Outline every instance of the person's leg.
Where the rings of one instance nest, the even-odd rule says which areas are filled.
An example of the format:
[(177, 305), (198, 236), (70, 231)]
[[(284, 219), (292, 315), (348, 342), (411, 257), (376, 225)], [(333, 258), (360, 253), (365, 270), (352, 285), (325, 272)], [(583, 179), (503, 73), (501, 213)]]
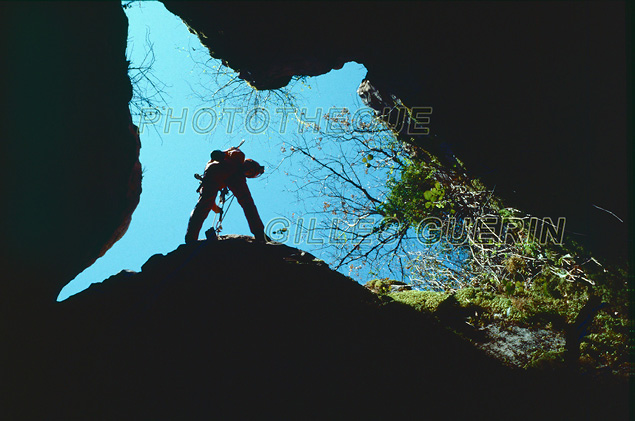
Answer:
[(217, 190), (208, 192), (204, 190), (203, 191), (190, 217), (184, 242), (189, 243), (197, 241), (202, 226), (210, 211), (215, 204), (215, 199), (217, 194)]
[(216, 202), (215, 199), (212, 202), (211, 206), (211, 210), (213, 210), (216, 214), (221, 213), (222, 209), (214, 202)]
[(232, 180), (232, 183), (228, 185), (229, 189), (233, 192), (237, 200), (243, 209), (246, 218), (251, 232), (258, 241), (267, 241), (267, 238), (264, 232), (264, 227), (252, 197), (246, 183), (245, 178), (240, 179)]

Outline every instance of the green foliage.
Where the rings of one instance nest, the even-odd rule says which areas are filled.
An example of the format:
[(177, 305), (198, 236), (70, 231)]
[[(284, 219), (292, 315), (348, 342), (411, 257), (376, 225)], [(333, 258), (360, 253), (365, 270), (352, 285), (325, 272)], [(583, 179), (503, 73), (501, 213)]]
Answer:
[[(463, 314), (460, 308), (473, 310), (467, 321), (478, 328), (494, 323), (504, 326), (519, 326), (552, 330), (564, 336), (566, 328), (574, 323), (580, 311), (588, 299), (588, 288), (582, 288), (576, 283), (562, 283), (553, 278), (548, 281), (534, 283), (531, 288), (516, 291), (512, 294), (475, 287), (462, 288), (452, 295), (460, 305), (456, 314)], [(581, 345), (581, 369), (592, 371), (601, 368), (609, 369), (616, 374), (628, 375), (630, 368), (628, 349), (629, 331), (626, 302), (618, 300), (615, 304), (599, 312), (588, 329), (588, 333)], [(387, 294), (394, 300), (410, 306), (419, 311), (434, 314), (440, 304), (450, 295), (446, 292), (434, 291), (404, 291)], [(564, 349), (551, 349), (537, 352), (526, 366), (528, 368), (549, 369), (564, 366)], [(545, 283), (549, 284), (551, 289), (544, 289)], [(596, 293), (602, 289), (594, 289)], [(624, 293), (622, 300), (627, 297)]]
[(365, 287), (377, 294), (383, 295), (384, 294), (388, 294), (391, 290), (392, 285), (407, 285), (405, 282), (393, 280), (388, 278), (382, 278), (380, 279), (374, 279), (366, 283)]
[(414, 226), (427, 217), (431, 216), (444, 217), (456, 214), (452, 203), (448, 198), (447, 192), (449, 187), (442, 182), (441, 172), (433, 166), (422, 161), (410, 160), (400, 174), (398, 180), (395, 176), (388, 181), (389, 193), (382, 207), (382, 211), (385, 216), (394, 218), (410, 225)]
[(625, 317), (621, 317), (619, 312), (609, 310), (598, 314), (593, 324), (590, 328), (590, 332), (581, 345), (581, 363), (583, 367), (588, 370), (592, 370), (598, 367), (606, 367), (625, 375), (629, 374), (631, 365), (628, 352), (625, 345), (629, 343), (629, 320)]
[(529, 363), (527, 364), (527, 368), (532, 368), (546, 371), (555, 369), (560, 368), (564, 366), (564, 362), (565, 348), (561, 348), (556, 350), (544, 351), (541, 350), (535, 353)]
[(425, 217), (425, 198), (423, 193), (430, 187), (429, 174), (423, 168), (413, 165), (408, 165), (401, 175), (401, 180), (397, 181), (393, 178), (389, 182), (390, 193), (382, 207), (383, 214), (404, 222), (408, 221), (411, 225), (415, 225), (417, 222)]
[(389, 280), (385, 279), (374, 279), (369, 281), (365, 284), (366, 288), (378, 294), (387, 294), (390, 289), (390, 284)]
[(440, 303), (444, 301), (449, 295), (448, 293), (432, 291), (405, 291), (388, 294), (388, 296), (397, 301), (410, 306), (418, 310), (419, 311), (432, 313), (436, 310)]
[[(368, 190), (361, 190), (369, 200), (368, 206), (354, 208), (355, 201), (346, 202), (347, 195), (336, 194), (336, 199), (341, 201), (343, 215), (378, 214), (384, 218), (371, 234), (385, 234), (393, 228), (398, 245), (409, 230), (431, 216), (445, 222), (453, 217), (466, 227), (466, 242), (454, 246), (447, 239), (451, 234), (445, 231), (440, 247), (409, 251), (399, 256), (405, 258), (403, 277), (416, 287), (436, 290), (392, 292), (398, 282), (392, 279), (375, 279), (365, 284), (369, 289), (381, 295), (384, 300), (392, 299), (433, 314), (452, 292), (464, 314), (474, 314), (468, 319), (475, 327), (495, 323), (504, 327), (515, 326), (549, 329), (563, 335), (565, 328), (573, 323), (591, 294), (598, 296), (609, 306), (598, 314), (582, 347), (582, 359), (588, 367), (610, 366), (614, 368), (624, 363), (627, 349), (627, 318), (626, 271), (606, 268), (569, 239), (565, 245), (542, 244), (534, 237), (531, 216), (519, 210), (508, 207), (478, 180), (469, 178), (460, 161), (449, 168), (432, 155), (415, 146), (412, 139), (404, 143), (385, 141), (379, 145), (369, 138), (351, 137), (362, 146), (354, 160), (368, 174), (380, 168), (390, 169), (386, 193), (370, 197)], [(537, 367), (562, 363), (562, 350), (552, 349), (535, 356), (530, 365)], [(505, 228), (495, 232), (479, 231), (477, 220), (491, 217), (501, 219)], [(321, 159), (321, 164), (335, 176), (359, 189), (353, 176), (343, 178), (340, 166)], [(327, 117), (347, 128), (346, 115)], [(397, 248), (385, 255), (395, 256)], [(354, 255), (351, 250), (342, 261)], [(455, 265), (446, 265), (449, 259)]]

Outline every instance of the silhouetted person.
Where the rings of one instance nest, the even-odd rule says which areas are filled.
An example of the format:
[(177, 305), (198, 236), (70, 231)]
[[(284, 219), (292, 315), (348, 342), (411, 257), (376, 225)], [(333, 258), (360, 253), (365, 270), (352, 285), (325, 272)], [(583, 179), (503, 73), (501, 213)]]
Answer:
[(264, 167), (250, 159), (246, 159), (243, 152), (236, 147), (223, 151), (212, 151), (211, 159), (207, 164), (203, 176), (194, 175), (202, 182), (197, 190), (201, 195), (191, 215), (184, 242), (189, 243), (197, 241), (199, 233), (203, 223), (211, 210), (217, 213), (222, 212), (215, 202), (218, 192), (227, 187), (234, 195), (243, 209), (249, 225), (250, 230), (258, 241), (267, 241), (264, 232), (264, 227), (247, 185), (246, 178), (255, 178), (264, 173)]

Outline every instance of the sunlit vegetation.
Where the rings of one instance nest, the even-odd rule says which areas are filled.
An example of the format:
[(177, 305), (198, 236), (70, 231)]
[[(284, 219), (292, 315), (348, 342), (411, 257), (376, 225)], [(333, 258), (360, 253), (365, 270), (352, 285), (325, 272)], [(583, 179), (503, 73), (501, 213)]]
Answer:
[[(345, 110), (342, 114), (325, 116), (325, 125), (336, 123), (344, 130), (336, 134), (322, 130), (313, 141), (303, 140), (287, 146), (288, 156), (301, 155), (309, 176), (301, 187), (302, 191), (324, 197), (324, 208), (320, 211), (341, 217), (348, 227), (355, 227), (370, 215), (378, 216), (381, 222), (361, 234), (353, 230), (346, 231), (334, 260), (336, 266), (371, 267), (379, 274), (387, 265), (392, 269), (390, 276), (382, 275), (367, 283), (368, 288), (387, 299), (399, 301), (424, 312), (437, 314), (440, 305), (450, 299), (457, 303), (443, 310), (444, 314), (453, 312), (476, 331), (494, 326), (498, 329), (522, 328), (531, 331), (551, 332), (553, 338), (582, 337), (581, 342), (569, 339), (568, 348), (581, 350), (573, 363), (566, 361), (566, 349), (561, 342), (553, 341), (531, 350), (522, 367), (550, 368), (573, 364), (576, 369), (625, 375), (629, 373), (627, 268), (612, 267), (594, 257), (566, 236), (560, 221), (540, 220), (520, 210), (506, 206), (504, 201), (477, 179), (471, 178), (459, 159), (442, 160), (390, 129), (389, 125), (374, 125), (372, 129), (354, 124), (351, 115)], [(324, 151), (322, 146), (327, 140), (336, 144), (339, 149)]]

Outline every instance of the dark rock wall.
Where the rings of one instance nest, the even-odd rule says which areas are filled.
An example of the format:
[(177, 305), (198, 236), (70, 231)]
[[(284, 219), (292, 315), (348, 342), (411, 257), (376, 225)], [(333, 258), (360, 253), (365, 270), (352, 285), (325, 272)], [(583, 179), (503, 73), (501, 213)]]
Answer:
[(624, 385), (562, 373), (517, 372), (506, 368), (421, 313), (397, 303), (382, 303), (374, 294), (344, 276), (284, 245), (258, 244), (241, 236), (213, 242), (204, 241), (182, 246), (167, 255), (153, 255), (139, 273), (123, 272), (58, 304), (52, 313), (28, 330), (12, 331), (8, 362), (3, 367), (2, 415), (7, 419), (123, 419), (127, 420), (226, 419), (475, 419), (621, 419), (627, 401)]
[(2, 235), (1, 262), (7, 276), (3, 278), (1, 303), (46, 301), (53, 302), (62, 286), (88, 266), (123, 233), (138, 202), (141, 188), (141, 170), (138, 158), (140, 146), (136, 128), (131, 122), (128, 106), (132, 93), (125, 55), (127, 39), (127, 18), (118, 2), (3, 2), (0, 6), (1, 43), (3, 56), (0, 83), (2, 106), (0, 129), (1, 191), (3, 202), (0, 212), (0, 228)]
[[(354, 59), (369, 68), (368, 79), (385, 97), (396, 96), (409, 106), (433, 106), (431, 132), (440, 135), (473, 174), (482, 178), (512, 205), (539, 216), (568, 217), (567, 228), (600, 255), (620, 258), (627, 252), (627, 201), (626, 82), (624, 4), (618, 3), (462, 3), (434, 2), (380, 3), (164, 2), (199, 33), (214, 57), (222, 58), (256, 88), (271, 89), (284, 86), (293, 75), (319, 75)], [(3, 48), (1, 137), (1, 191), (4, 202), (0, 216), (3, 264), (18, 275), (5, 282), (6, 293), (53, 298), (64, 284), (91, 263), (124, 233), (140, 194), (139, 142), (126, 105), (131, 95), (125, 58), (126, 18), (118, 3), (2, 3)], [(423, 146), (433, 150), (436, 144), (423, 141)], [(623, 223), (597, 206), (617, 214)]]
[[(568, 232), (601, 256), (620, 259), (627, 255), (628, 203), (626, 116), (626, 62), (625, 3), (615, 2), (297, 2), (189, 2), (163, 1), (167, 8), (184, 19), (200, 36), (214, 57), (225, 60), (241, 77), (260, 90), (283, 87), (293, 75), (318, 75), (352, 60), (363, 63), (368, 69), (367, 79), (386, 97), (397, 96), (408, 106), (432, 106), (431, 132), (444, 139), (472, 173), (505, 198), (508, 204), (539, 216), (567, 217)], [(593, 205), (609, 210), (621, 218), (624, 223)], [(434, 142), (421, 145), (434, 150)]]
[[(0, 419), (252, 419), (263, 418), (326, 419), (350, 418), (403, 419), (415, 416), (433, 419), (526, 419), (625, 418), (627, 400), (625, 386), (564, 373), (518, 373), (505, 369), (422, 315), (394, 303), (383, 305), (362, 287), (323, 266), (297, 257), (298, 252), (283, 246), (253, 244), (241, 238), (182, 246), (170, 255), (152, 257), (139, 274), (125, 272), (62, 303), (53, 302), (61, 286), (88, 265), (124, 232), (140, 195), (139, 140), (126, 106), (132, 95), (125, 62), (126, 18), (118, 2), (0, 3), (0, 21), (2, 50), (0, 174), (3, 203), (0, 213), (2, 282), (0, 286)], [(494, 167), (492, 182), (518, 187), (518, 199), (551, 212), (559, 201), (575, 216), (583, 211), (557, 195), (566, 193), (547, 182), (560, 177), (575, 178), (593, 198), (623, 199), (621, 117), (617, 87), (622, 87), (618, 11), (582, 9), (572, 18), (560, 7), (546, 20), (527, 9), (517, 16), (491, 8), (467, 10), (455, 4), (362, 4), (193, 3), (180, 6), (168, 1), (195, 29), (206, 33), (212, 47), (256, 87), (271, 88), (284, 85), (292, 74), (320, 74), (353, 59), (365, 63), (379, 88), (403, 98), (409, 105), (434, 105), (437, 131), (446, 135), (475, 172)], [(509, 157), (529, 158), (519, 141), (507, 143), (529, 121), (537, 124), (526, 129), (538, 140), (528, 144), (534, 153), (545, 149), (564, 158), (537, 175), (510, 169)], [(533, 51), (528, 26), (546, 31), (536, 54), (512, 54), (511, 63), (501, 59), (516, 46), (511, 35), (525, 35), (523, 51)], [(547, 85), (554, 89), (552, 127), (536, 118)], [(587, 35), (586, 53), (567, 60), (570, 32)], [(602, 104), (596, 118), (577, 119), (583, 104)], [(478, 132), (468, 123), (481, 117), (496, 123)], [(615, 193), (596, 193), (598, 171)], [(607, 130), (605, 145), (572, 136), (596, 136)], [(566, 79), (570, 69), (590, 63), (587, 73)], [(533, 193), (522, 186), (536, 182), (550, 193)], [(500, 85), (490, 78), (490, 71), (499, 71)], [(571, 22), (560, 39), (561, 22)], [(588, 98), (577, 90), (587, 82)], [(525, 70), (536, 56), (544, 61)], [(541, 49), (552, 47), (553, 55), (545, 57)], [(538, 98), (527, 106), (524, 94)], [(535, 81), (535, 90), (518, 81)], [(592, 159), (602, 166), (579, 165)], [(482, 45), (476, 39), (483, 30), (486, 35)], [(585, 120), (589, 129), (574, 128)], [(603, 71), (615, 68), (610, 79)], [(525, 106), (529, 115), (514, 109)]]

